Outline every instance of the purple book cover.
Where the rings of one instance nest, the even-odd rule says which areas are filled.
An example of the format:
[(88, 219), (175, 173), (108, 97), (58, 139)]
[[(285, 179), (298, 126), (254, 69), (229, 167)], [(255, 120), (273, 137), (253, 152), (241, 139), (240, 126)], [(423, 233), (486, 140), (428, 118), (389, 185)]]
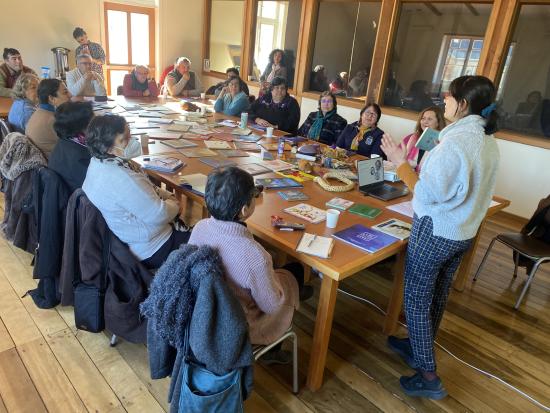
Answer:
[(374, 253), (400, 240), (398, 239), (379, 231), (360, 224), (356, 224), (348, 228), (333, 234), (333, 237), (342, 241), (369, 252)]

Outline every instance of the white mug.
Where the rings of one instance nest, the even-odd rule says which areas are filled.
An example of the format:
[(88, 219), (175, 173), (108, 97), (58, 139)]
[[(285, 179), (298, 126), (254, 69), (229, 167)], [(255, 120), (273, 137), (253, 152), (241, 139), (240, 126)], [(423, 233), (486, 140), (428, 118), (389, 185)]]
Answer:
[(274, 128), (272, 127), (267, 127), (266, 130), (266, 137), (271, 137), (273, 136)]
[(335, 228), (337, 225), (340, 213), (341, 212), (335, 209), (329, 209), (327, 210), (326, 211), (326, 227), (329, 228)]
[(204, 100), (206, 99), (206, 92), (205, 94), (204, 92), (200, 94), (201, 99)]

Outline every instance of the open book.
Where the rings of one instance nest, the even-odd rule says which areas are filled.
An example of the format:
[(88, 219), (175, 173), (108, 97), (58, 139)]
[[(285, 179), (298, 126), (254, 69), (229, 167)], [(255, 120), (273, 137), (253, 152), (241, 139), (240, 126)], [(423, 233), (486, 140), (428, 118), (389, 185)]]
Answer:
[(297, 246), (296, 251), (315, 256), (322, 258), (329, 258), (334, 245), (334, 241), (332, 238), (320, 236), (313, 234), (308, 233), (304, 233)]

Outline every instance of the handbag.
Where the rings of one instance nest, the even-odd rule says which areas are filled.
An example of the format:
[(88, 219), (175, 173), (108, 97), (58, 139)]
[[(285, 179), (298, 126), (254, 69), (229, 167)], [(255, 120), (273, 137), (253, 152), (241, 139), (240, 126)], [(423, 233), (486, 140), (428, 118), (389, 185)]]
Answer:
[(189, 324), (185, 332), (183, 364), (182, 371), (181, 390), (178, 408), (178, 411), (189, 413), (214, 413), (221, 412), (241, 413), (245, 410), (243, 408), (242, 387), (242, 369), (235, 369), (224, 375), (217, 375), (211, 372), (203, 366), (195, 362), (189, 353)]
[[(77, 329), (83, 330), (95, 333), (103, 331), (105, 327), (104, 308), (105, 295), (107, 272), (109, 262), (110, 250), (110, 231), (106, 229), (103, 239), (102, 265), (99, 277), (100, 278), (99, 287), (87, 284), (82, 281), (80, 268), (79, 255), (79, 237), (75, 236), (75, 264), (76, 266), (73, 283), (74, 295), (74, 310), (75, 324)], [(75, 235), (78, 234), (77, 225), (78, 214), (75, 212)]]

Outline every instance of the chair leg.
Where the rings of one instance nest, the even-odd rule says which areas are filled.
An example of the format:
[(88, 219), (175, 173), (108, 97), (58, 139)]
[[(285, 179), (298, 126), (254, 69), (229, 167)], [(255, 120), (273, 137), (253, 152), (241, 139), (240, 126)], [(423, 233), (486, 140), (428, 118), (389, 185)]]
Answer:
[(114, 334), (113, 334), (110, 340), (110, 347), (115, 347), (117, 345), (118, 341), (117, 336)]
[(534, 265), (531, 271), (523, 289), (514, 307), (514, 309), (518, 309), (532, 281), (537, 270), (541, 263), (548, 260), (543, 258), (544, 259), (539, 259)]
[(296, 333), (293, 333), (292, 337), (293, 339), (293, 393), (296, 394), (299, 392), (298, 375), (298, 341)]
[(491, 242), (479, 266), (474, 276), (473, 281), (476, 281), (479, 274), (481, 270), (484, 265), (487, 258), (497, 238), (495, 236)]
[(519, 258), (520, 254), (518, 251), (513, 251), (514, 254), (515, 252), (515, 267), (514, 271), (513, 278), (517, 278), (517, 274), (519, 262)]

